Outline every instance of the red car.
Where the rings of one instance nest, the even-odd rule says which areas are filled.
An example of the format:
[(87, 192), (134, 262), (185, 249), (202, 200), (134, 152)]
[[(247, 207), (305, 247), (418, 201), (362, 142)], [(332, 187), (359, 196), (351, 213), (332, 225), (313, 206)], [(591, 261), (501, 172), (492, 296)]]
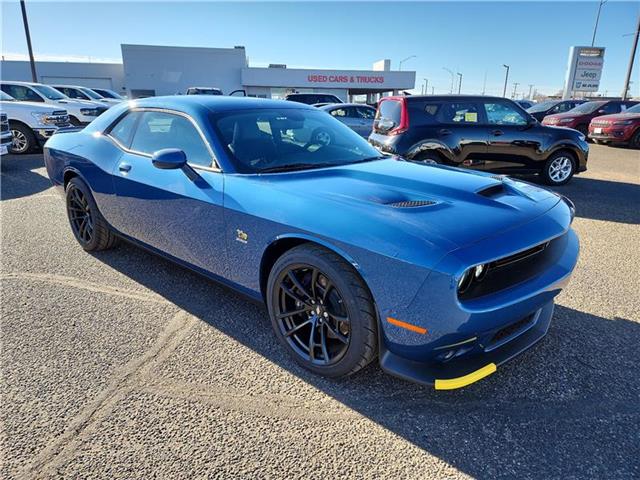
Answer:
[(640, 148), (640, 103), (621, 113), (596, 117), (592, 120), (589, 126), (589, 138), (593, 140), (597, 143), (624, 143), (636, 148)]
[(588, 132), (589, 125), (592, 119), (599, 116), (619, 113), (639, 103), (635, 101), (609, 100), (602, 101), (591, 101), (580, 105), (567, 112), (559, 114), (549, 115), (543, 119), (542, 124), (547, 125), (571, 128), (579, 131), (586, 136)]

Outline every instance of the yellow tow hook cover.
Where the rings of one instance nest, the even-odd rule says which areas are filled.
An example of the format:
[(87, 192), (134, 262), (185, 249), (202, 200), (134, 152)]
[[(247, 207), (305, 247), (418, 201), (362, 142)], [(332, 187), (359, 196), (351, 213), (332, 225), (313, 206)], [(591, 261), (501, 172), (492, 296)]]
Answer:
[(435, 379), (435, 390), (446, 390), (457, 389), (469, 385), (482, 379), (495, 372), (498, 369), (494, 363), (491, 363), (479, 369), (464, 376), (450, 379)]

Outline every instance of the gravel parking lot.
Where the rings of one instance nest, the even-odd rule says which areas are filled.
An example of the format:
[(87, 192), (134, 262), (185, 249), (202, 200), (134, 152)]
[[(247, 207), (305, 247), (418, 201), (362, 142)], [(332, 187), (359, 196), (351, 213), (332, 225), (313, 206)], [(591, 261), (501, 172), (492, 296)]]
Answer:
[(550, 334), (541, 344), (479, 383), (458, 391), (440, 392), (392, 378), (373, 365), (354, 377), (339, 381), (324, 380), (297, 367), (276, 343), (265, 309), (222, 287), (130, 245), (93, 255), (83, 252), (70, 234), (61, 197), (51, 189), (40, 155), (3, 157), (1, 174), (2, 292), (1, 404), (2, 440), (0, 456), (2, 478), (463, 478), (640, 478), (640, 248), (640, 151), (593, 145), (588, 171), (559, 189), (577, 204), (575, 226), (582, 243), (581, 259), (568, 289), (560, 296)]

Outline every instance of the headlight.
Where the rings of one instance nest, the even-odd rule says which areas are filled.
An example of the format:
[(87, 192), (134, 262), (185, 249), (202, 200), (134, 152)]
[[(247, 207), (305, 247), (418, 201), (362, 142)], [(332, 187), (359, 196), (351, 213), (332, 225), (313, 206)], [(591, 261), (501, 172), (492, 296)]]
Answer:
[(631, 125), (634, 123), (633, 120), (626, 120), (624, 121), (617, 121), (613, 122), (613, 125), (623, 126), (627, 125)]
[(80, 112), (82, 115), (91, 116), (98, 116), (99, 112), (97, 108), (82, 108), (81, 107)]
[(50, 118), (48, 114), (45, 113), (31, 112), (31, 114), (37, 122), (38, 123), (44, 125), (53, 124), (53, 122)]
[(466, 270), (458, 280), (458, 293), (462, 294), (468, 290), (471, 285), (475, 282), (481, 282), (486, 275), (487, 274), (488, 266), (487, 264), (480, 264)]
[(559, 120), (559, 123), (567, 123), (572, 122), (576, 119), (574, 118), (563, 118)]

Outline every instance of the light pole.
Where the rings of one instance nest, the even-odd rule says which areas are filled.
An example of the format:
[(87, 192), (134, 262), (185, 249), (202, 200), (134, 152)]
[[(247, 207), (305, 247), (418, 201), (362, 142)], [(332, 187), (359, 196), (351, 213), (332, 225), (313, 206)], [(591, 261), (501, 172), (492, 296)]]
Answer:
[(399, 62), (399, 71), (403, 70), (402, 69), (402, 65), (405, 61), (418, 57), (415, 55), (411, 55), (403, 59)]
[(506, 92), (508, 79), (510, 67), (509, 65), (503, 64), (503, 66), (506, 70), (505, 77), (503, 92), (503, 97), (507, 98), (506, 97)]
[(638, 20), (635, 32), (634, 42), (632, 48), (627, 72), (622, 94), (622, 99), (624, 100), (628, 99), (630, 82), (633, 66), (635, 56), (640, 33), (640, 13), (638, 16)]
[(529, 100), (532, 100), (532, 92), (534, 85), (532, 84), (527, 85), (529, 86), (529, 94), (528, 96)]
[(463, 75), (462, 74), (458, 72), (457, 74), (459, 77), (458, 94), (462, 93), (461, 92), (461, 88), (462, 80)]
[(600, 16), (602, 5), (606, 3), (609, 0), (600, 0), (599, 2), (597, 15), (594, 27), (592, 41), (591, 46), (593, 47), (595, 43), (596, 34)]
[(427, 78), (424, 78), (425, 83), (424, 86), (424, 94), (428, 94), (428, 84), (429, 82)]
[(31, 41), (30, 33), (29, 29), (27, 16), (25, 2), (24, 0), (20, 0), (20, 3), (23, 21), (25, 32), (28, 50), (30, 60), (30, 64), (32, 77), (32, 82), (38, 82), (37, 77), (36, 70)]
[(444, 70), (448, 72), (451, 76), (451, 81), (450, 94), (454, 93), (453, 92), (454, 84), (454, 72), (449, 69), (445, 67), (443, 67)]

